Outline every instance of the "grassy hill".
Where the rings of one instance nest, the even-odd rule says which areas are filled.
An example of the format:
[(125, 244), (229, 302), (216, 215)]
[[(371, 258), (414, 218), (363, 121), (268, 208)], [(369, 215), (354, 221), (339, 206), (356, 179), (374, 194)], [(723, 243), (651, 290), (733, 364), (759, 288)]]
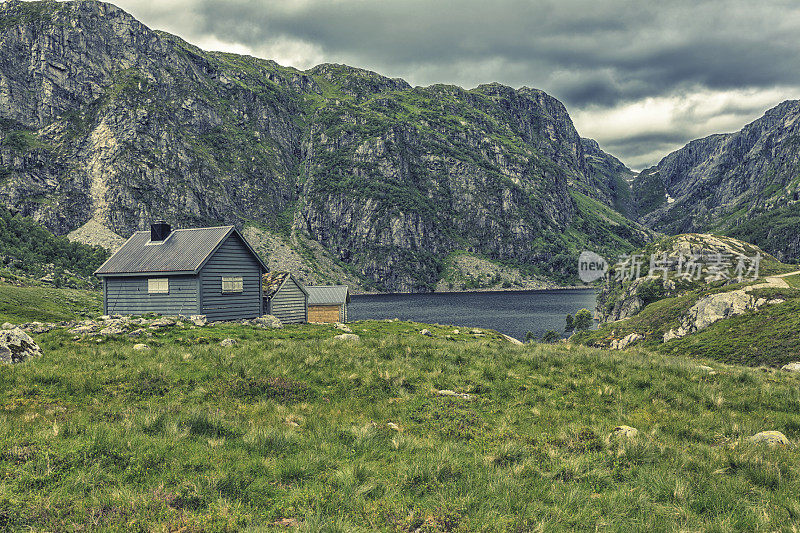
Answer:
[[(687, 234), (663, 238), (636, 252), (647, 259), (651, 254), (677, 256), (679, 249), (684, 254), (718, 252), (751, 257), (761, 253), (759, 277), (744, 276), (741, 283), (734, 279), (708, 281), (702, 277), (692, 280), (682, 280), (670, 271), (667, 281), (658, 276), (629, 281), (608, 280), (598, 299), (598, 306), (606, 316), (613, 316), (611, 310), (638, 298), (642, 305), (640, 310), (622, 320), (609, 320), (596, 330), (580, 332), (571, 338), (573, 342), (598, 347), (609, 347), (614, 340), (622, 339), (634, 333), (643, 336), (639, 344), (643, 347), (666, 354), (709, 358), (722, 362), (755, 366), (764, 365), (777, 367), (800, 359), (800, 338), (797, 334), (800, 323), (800, 274), (779, 278), (785, 274), (800, 270), (800, 265), (785, 264), (754, 246), (729, 237), (701, 234)], [(680, 327), (695, 304), (708, 297), (735, 291), (746, 288), (754, 300), (781, 301), (776, 304), (763, 305), (739, 315), (723, 319), (685, 337), (664, 342), (664, 334)], [(777, 279), (786, 280), (787, 287), (766, 286), (767, 279)]]
[(5, 322), (16, 324), (35, 321), (46, 322), (56, 322), (85, 317), (94, 317), (102, 314), (102, 294), (98, 291), (94, 291), (74, 289), (60, 289), (44, 284), (32, 284), (32, 280), (27, 280), (25, 285), (20, 286), (7, 283), (0, 283), (0, 323)]
[[(361, 342), (336, 342), (334, 327), (305, 325), (267, 331), (244, 326), (176, 327), (144, 340), (152, 349), (135, 352), (133, 338), (79, 339), (59, 330), (37, 337), (45, 355), (22, 365), (0, 367), (0, 523), (7, 530), (106, 530), (221, 531), (262, 530), (282, 521), (308, 531), (634, 531), (788, 531), (800, 521), (800, 449), (772, 448), (747, 443), (746, 437), (762, 430), (782, 430), (794, 443), (800, 439), (798, 376), (713, 363), (714, 374), (690, 360), (637, 351), (621, 354), (570, 345), (511, 346), (492, 334), (480, 337), (430, 325), (432, 339), (418, 334), (423, 325), (401, 322), (360, 322), (351, 325)], [(639, 429), (634, 439), (608, 438), (619, 423)], [(469, 400), (435, 393), (443, 389), (469, 394)], [(230, 336), (240, 343), (224, 349), (217, 342)]]

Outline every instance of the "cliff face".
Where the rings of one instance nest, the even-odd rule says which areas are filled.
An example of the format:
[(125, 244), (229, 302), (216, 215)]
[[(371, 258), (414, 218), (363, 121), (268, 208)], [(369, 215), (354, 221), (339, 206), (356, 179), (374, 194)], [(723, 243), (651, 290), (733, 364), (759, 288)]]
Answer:
[(446, 255), (460, 249), (498, 261), (524, 265), (546, 264), (538, 273), (557, 276), (569, 275), (572, 254), (582, 247), (624, 247), (644, 243), (649, 233), (613, 213), (608, 206), (619, 206), (621, 169), (596, 146), (579, 137), (562, 103), (538, 90), (490, 84), (469, 91), (453, 86), (410, 87), (405, 81), (342, 65), (321, 65), (304, 72), (250, 57), (203, 51), (169, 34), (152, 31), (113, 5), (90, 2), (11, 2), (0, 3), (0, 202), (62, 234), (84, 227), (103, 227), (125, 237), (160, 217), (180, 226), (224, 223), (253, 224), (283, 235), (297, 234), (320, 243), (331, 257), (370, 286), (390, 290), (426, 290), (436, 285)]
[(634, 199), (644, 224), (667, 233), (711, 231), (727, 234), (754, 243), (783, 261), (800, 261), (800, 236), (797, 231), (797, 221), (800, 214), (800, 151), (800, 101), (786, 101), (736, 133), (716, 135), (693, 141), (681, 149), (666, 156), (658, 165), (642, 172), (633, 183)]

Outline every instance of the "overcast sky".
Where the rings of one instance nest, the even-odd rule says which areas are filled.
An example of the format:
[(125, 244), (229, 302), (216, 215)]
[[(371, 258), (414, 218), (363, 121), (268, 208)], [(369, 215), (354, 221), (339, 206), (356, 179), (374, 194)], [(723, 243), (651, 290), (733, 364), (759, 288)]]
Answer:
[(623, 0), (465, 0), (459, 1), (387, 0), (115, 0), (118, 5), (152, 28), (172, 32), (203, 48), (250, 54), (302, 69), (324, 62), (343, 63), (406, 79), (412, 86), (446, 82), (469, 88), (495, 80), (514, 87), (527, 86), (542, 89), (564, 102), (580, 134), (598, 140), (602, 147), (636, 170), (655, 164), (662, 157), (692, 139), (714, 133), (737, 130), (783, 100), (800, 98), (800, 3), (793, 0), (664, 0), (648, 3)]

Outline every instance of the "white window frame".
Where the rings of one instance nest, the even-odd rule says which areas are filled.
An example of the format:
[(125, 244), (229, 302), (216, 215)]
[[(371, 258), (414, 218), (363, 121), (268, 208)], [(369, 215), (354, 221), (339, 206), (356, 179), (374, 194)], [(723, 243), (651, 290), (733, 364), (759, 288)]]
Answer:
[(148, 278), (148, 294), (169, 294), (169, 278)]
[(243, 280), (242, 276), (223, 276), (221, 284), (222, 294), (238, 294), (243, 293)]

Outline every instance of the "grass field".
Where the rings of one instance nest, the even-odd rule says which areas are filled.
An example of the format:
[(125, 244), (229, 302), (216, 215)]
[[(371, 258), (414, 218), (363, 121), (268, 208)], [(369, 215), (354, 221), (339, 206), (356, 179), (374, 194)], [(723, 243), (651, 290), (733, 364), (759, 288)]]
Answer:
[[(622, 354), (569, 345), (512, 346), (491, 335), (480, 337), (432, 326), (433, 339), (417, 334), (422, 325), (400, 322), (364, 322), (351, 325), (361, 342), (331, 340), (338, 331), (329, 326), (296, 326), (267, 331), (244, 326), (217, 326), (199, 329), (175, 328), (147, 339), (74, 339), (62, 330), (37, 337), (45, 355), (21, 365), (0, 368), (0, 531), (261, 531), (282, 520), (308, 531), (796, 531), (800, 520), (800, 449), (750, 445), (745, 438), (761, 430), (781, 430), (796, 444), (800, 439), (800, 378), (776, 371), (712, 364), (716, 374), (700, 367), (697, 361), (634, 350)], [(639, 436), (628, 440), (607, 437), (619, 423), (638, 428)], [(436, 395), (441, 388), (472, 395), (469, 399)], [(217, 341), (227, 337), (240, 339), (238, 345), (222, 349)], [(147, 342), (151, 350), (134, 351), (134, 342)]]
[(10, 322), (15, 324), (35, 321), (46, 322), (55, 322), (90, 316), (94, 317), (102, 314), (102, 294), (97, 291), (58, 288), (38, 285), (18, 286), (0, 282), (0, 322)]

